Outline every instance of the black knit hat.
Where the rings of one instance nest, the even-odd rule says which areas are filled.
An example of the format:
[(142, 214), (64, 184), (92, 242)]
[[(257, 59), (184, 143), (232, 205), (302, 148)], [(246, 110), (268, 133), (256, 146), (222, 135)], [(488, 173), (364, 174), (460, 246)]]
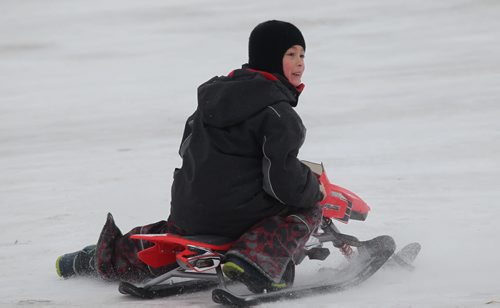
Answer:
[(249, 68), (265, 71), (271, 73), (278, 73), (283, 75), (283, 68), (282, 63), (285, 52), (291, 47), (295, 45), (299, 45), (306, 49), (305, 41), (299, 29), (292, 24), (284, 21), (270, 20), (257, 25), (250, 34), (249, 43)]

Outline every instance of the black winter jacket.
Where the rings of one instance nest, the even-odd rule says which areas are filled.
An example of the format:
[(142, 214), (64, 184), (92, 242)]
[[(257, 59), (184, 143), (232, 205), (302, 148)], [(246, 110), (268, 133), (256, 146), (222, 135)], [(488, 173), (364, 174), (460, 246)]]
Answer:
[(171, 214), (170, 219), (189, 234), (210, 234), (237, 238), (249, 228), (264, 218), (284, 212), (292, 213), (299, 208), (313, 207), (322, 197), (317, 179), (310, 170), (296, 158), (305, 137), (306, 130), (300, 118), (292, 107), (296, 106), (299, 93), (283, 77), (279, 79), (273, 75), (239, 68), (227, 77), (215, 77), (198, 87), (198, 108), (187, 121), (179, 153), (183, 159), (182, 167), (175, 170), (172, 188)]

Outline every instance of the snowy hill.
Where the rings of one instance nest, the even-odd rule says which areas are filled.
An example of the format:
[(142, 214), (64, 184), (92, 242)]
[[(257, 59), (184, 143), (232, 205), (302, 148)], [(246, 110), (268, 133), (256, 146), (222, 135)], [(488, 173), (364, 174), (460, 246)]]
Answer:
[[(500, 211), (500, 62), (500, 3), (492, 0), (395, 1), (228, 1), (177, 0), (173, 1), (66, 1), (4, 0), (0, 2), (0, 196), (0, 306), (28, 305), (57, 306), (213, 306), (209, 292), (171, 299), (138, 301), (119, 294), (116, 284), (79, 279), (65, 281), (57, 277), (53, 266), (57, 256), (95, 242), (108, 212), (112, 212), (122, 231), (168, 217), (172, 171), (181, 163), (177, 153), (185, 119), (196, 108), (196, 86), (215, 75), (223, 75), (247, 61), (247, 40), (252, 27), (267, 19), (291, 20), (303, 31), (307, 43), (305, 89), (297, 109), (309, 131), (300, 157), (325, 163), (331, 180), (360, 194), (373, 208), (366, 222), (351, 222), (340, 229), (364, 239), (385, 233), (393, 236), (399, 245), (418, 240), (423, 247), (414, 272), (383, 270), (355, 290), (268, 305), (274, 307), (479, 307), (493, 300), (491, 306), (500, 306), (500, 226), (497, 222)], [(322, 262), (304, 262), (298, 269), (298, 279), (312, 280), (318, 269), (332, 267), (335, 259)]]

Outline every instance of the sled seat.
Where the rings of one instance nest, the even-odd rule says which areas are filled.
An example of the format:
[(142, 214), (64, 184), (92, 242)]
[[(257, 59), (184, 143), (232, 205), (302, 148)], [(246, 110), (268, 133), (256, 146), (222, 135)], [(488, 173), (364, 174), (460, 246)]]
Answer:
[(165, 234), (135, 234), (130, 237), (133, 239), (144, 240), (153, 243), (153, 246), (140, 251), (138, 254), (139, 259), (150, 266), (155, 268), (168, 265), (175, 263), (184, 263), (189, 258), (200, 254), (200, 251), (206, 252), (210, 251), (214, 255), (226, 252), (232, 246), (233, 242), (231, 239), (224, 237), (209, 235), (181, 236), (173, 234), (167, 233)]

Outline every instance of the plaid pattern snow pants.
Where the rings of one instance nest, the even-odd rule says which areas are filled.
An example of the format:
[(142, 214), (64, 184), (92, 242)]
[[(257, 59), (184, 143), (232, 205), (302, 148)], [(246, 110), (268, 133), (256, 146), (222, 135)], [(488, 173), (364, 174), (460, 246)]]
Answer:
[(164, 273), (176, 267), (177, 263), (168, 266), (157, 268), (153, 268), (147, 265), (137, 258), (137, 253), (140, 251), (153, 245), (147, 241), (130, 239), (130, 235), (137, 234), (152, 234), (173, 233), (181, 235), (185, 232), (169, 221), (161, 221), (144, 226), (136, 227), (123, 236), (121, 232), (114, 222), (113, 216), (109, 213), (105, 224), (100, 235), (97, 245), (96, 254), (96, 270), (101, 277), (107, 280), (118, 280), (134, 282), (140, 282), (147, 278), (152, 278)]
[(307, 209), (303, 209), (281, 216), (273, 216), (263, 220), (241, 236), (228, 252), (226, 256), (235, 256), (243, 259), (254, 266), (262, 273), (275, 282), (279, 282), (290, 261), (296, 264), (302, 260), (301, 255), (303, 247), (311, 235), (321, 223), (322, 211), (319, 205)]

